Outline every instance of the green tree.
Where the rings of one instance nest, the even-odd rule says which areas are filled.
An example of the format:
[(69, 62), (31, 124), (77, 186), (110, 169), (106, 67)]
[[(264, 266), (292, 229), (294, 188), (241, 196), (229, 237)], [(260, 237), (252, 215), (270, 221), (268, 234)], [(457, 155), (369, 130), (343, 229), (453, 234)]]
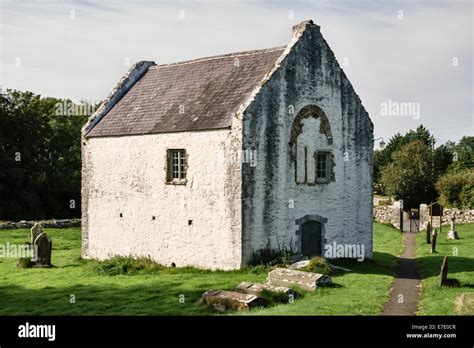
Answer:
[[(55, 115), (50, 118), (49, 125), (51, 129), (51, 135), (47, 140), (47, 144), (49, 163), (47, 178), (49, 185), (49, 193), (46, 198), (47, 216), (54, 216), (71, 217), (80, 215), (81, 189), (81, 129), (87, 120), (87, 116), (72, 115), (68, 116)], [(51, 102), (51, 100), (45, 100), (45, 102)], [(66, 103), (72, 103), (68, 99)]]
[(446, 145), (441, 145), (435, 149), (434, 154), (434, 179), (435, 181), (447, 171), (453, 161), (454, 152)]
[[(55, 98), (43, 98), (30, 92), (24, 92), (12, 90), (8, 90), (0, 92), (0, 219), (11, 220), (73, 217), (80, 216), (80, 188), (81, 172), (80, 151), (81, 127), (87, 121), (87, 116), (59, 116), (55, 114), (55, 106), (63, 101)], [(75, 209), (70, 209), (71, 199), (76, 204)]]
[(436, 187), (440, 195), (439, 201), (445, 206), (450, 207), (455, 207), (461, 209), (472, 209), (474, 206), (474, 168), (466, 169), (455, 172), (450, 172), (444, 175), (436, 182)]
[(382, 168), (381, 173), (381, 182), (388, 194), (404, 201), (404, 206), (406, 209), (417, 208), (421, 203), (430, 202), (436, 197), (436, 192), (434, 188), (433, 151), (427, 143), (421, 139), (417, 139), (406, 144), (392, 154), (392, 162)]
[(384, 186), (381, 180), (381, 174), (382, 168), (392, 162), (392, 155), (397, 151), (410, 142), (418, 140), (431, 147), (433, 144), (433, 139), (427, 128), (420, 124), (415, 131), (411, 130), (404, 135), (398, 133), (391, 137), (384, 149), (375, 151), (374, 156), (374, 182), (381, 193), (386, 193)]
[(446, 145), (450, 150), (454, 154), (456, 154), (457, 160), (452, 163), (448, 168), (449, 172), (457, 172), (462, 171), (466, 169), (474, 168), (474, 136), (464, 136), (459, 142), (458, 144), (451, 142), (446, 143)]
[(8, 91), (0, 93), (0, 219), (8, 218), (13, 219), (29, 218), (35, 216), (40, 216), (44, 214), (44, 207), (41, 203), (41, 192), (46, 183), (46, 175), (48, 163), (46, 141), (50, 134), (50, 129), (48, 123), (48, 118), (41, 106), (40, 97), (30, 92)]

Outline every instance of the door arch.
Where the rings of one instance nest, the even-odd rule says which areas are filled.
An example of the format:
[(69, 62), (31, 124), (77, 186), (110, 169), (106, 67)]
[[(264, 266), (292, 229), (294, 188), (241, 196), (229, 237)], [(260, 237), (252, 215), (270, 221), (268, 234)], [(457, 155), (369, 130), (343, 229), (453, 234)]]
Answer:
[(302, 254), (307, 255), (322, 255), (323, 249), (325, 226), (327, 219), (319, 215), (313, 214), (309, 214), (311, 215), (306, 215), (301, 218), (296, 220), (295, 223), (300, 226), (296, 234), (298, 237), (298, 249)]

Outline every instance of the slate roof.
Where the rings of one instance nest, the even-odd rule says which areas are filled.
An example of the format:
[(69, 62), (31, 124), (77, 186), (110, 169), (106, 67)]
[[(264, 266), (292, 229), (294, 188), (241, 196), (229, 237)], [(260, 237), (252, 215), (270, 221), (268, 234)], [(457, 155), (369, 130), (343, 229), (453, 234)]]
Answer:
[(231, 113), (236, 112), (271, 69), (284, 50), (286, 46), (268, 49), (236, 53), (165, 65), (156, 65), (149, 67), (147, 71), (131, 88), (105, 115), (87, 135), (89, 137), (112, 136), (144, 134), (198, 130), (217, 129), (230, 127), (232, 119)]

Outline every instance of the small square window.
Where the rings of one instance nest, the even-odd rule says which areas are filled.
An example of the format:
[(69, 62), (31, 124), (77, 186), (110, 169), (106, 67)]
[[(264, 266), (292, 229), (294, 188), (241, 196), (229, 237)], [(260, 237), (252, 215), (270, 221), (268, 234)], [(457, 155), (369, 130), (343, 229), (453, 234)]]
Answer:
[(317, 182), (324, 183), (326, 183), (330, 181), (330, 153), (326, 152), (319, 152), (317, 153), (316, 164), (316, 178)]
[(182, 184), (186, 183), (187, 165), (186, 151), (183, 149), (167, 149), (167, 183)]

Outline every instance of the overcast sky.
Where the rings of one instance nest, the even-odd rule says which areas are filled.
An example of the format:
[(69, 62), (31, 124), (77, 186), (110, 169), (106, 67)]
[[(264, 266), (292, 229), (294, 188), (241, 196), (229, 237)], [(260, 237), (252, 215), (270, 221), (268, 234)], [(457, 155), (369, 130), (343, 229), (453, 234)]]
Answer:
[[(286, 45), (291, 37), (291, 27), (303, 20), (312, 19), (320, 26), (323, 34), (362, 100), (375, 125), (374, 137), (384, 137), (386, 141), (396, 132), (404, 132), (421, 124), (427, 126), (438, 139), (438, 145), (450, 140), (458, 140), (464, 135), (473, 135), (473, 2), (452, 0), (442, 1), (342, 1), (337, 0), (289, 1), (137, 1), (27, 1), (18, 2), (1, 0), (1, 61), (0, 80), (2, 87), (31, 91), (46, 96), (94, 101), (103, 100), (132, 63), (142, 60), (152, 60), (160, 64), (232, 52)], [(400, 106), (396, 103), (415, 103), (411, 111), (403, 115), (383, 114), (385, 105)]]

